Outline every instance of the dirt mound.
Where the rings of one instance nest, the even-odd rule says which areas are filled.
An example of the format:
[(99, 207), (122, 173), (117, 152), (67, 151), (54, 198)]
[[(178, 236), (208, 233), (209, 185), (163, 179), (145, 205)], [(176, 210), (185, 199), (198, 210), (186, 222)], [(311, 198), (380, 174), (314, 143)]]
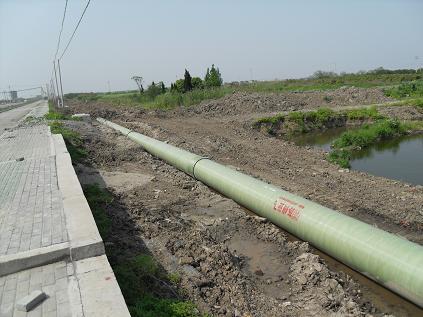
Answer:
[(394, 118), (397, 118), (401, 120), (423, 120), (423, 109), (421, 108), (419, 109), (413, 106), (381, 106), (383, 107), (379, 107), (378, 111), (383, 115)]
[(379, 103), (391, 100), (384, 95), (382, 89), (367, 89), (351, 87), (347, 87), (334, 90), (326, 91), (318, 91), (295, 93), (297, 92), (277, 93), (253, 93), (239, 92), (229, 95), (217, 100), (205, 101), (199, 105), (188, 109), (187, 112), (197, 114), (205, 114), (209, 116), (221, 116), (242, 114), (249, 113), (263, 113), (283, 111), (291, 111), (316, 108), (321, 106), (330, 107), (348, 106), (366, 104)]

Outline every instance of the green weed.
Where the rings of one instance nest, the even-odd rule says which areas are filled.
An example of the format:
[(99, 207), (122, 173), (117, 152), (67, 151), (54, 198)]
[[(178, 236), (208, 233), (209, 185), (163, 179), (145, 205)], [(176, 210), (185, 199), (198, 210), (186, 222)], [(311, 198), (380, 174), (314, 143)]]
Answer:
[(168, 280), (172, 282), (173, 284), (177, 284), (181, 281), (181, 277), (179, 273), (175, 272), (173, 273), (169, 273), (168, 276)]
[(135, 305), (130, 306), (130, 312), (132, 317), (193, 317), (206, 316), (201, 314), (200, 314), (198, 310), (194, 304), (188, 301), (183, 301), (172, 299), (161, 299), (150, 296), (146, 296), (141, 299), (137, 301)]
[(158, 280), (175, 284), (179, 283), (180, 277), (178, 273), (164, 274), (154, 259), (149, 255), (145, 254), (141, 254), (113, 267), (115, 274), (127, 304), (133, 317), (154, 317), (158, 316), (169, 317), (206, 317), (206, 315), (200, 314), (198, 310), (192, 302), (178, 299), (161, 298), (159, 294), (155, 294), (151, 286)]
[(53, 121), (49, 123), (52, 134), (62, 134), (67, 147), (69, 153), (71, 157), (73, 162), (79, 162), (83, 160), (87, 155), (86, 150), (82, 148), (83, 142), (79, 133), (68, 128), (64, 127), (63, 123), (58, 121)]
[(78, 118), (72, 118), (72, 116), (70, 115), (64, 114), (58, 111), (57, 110), (52, 101), (49, 101), (48, 104), (49, 111), (44, 116), (45, 119), (50, 120), (70, 120), (79, 121), (82, 119)]
[(329, 161), (333, 163), (337, 164), (341, 167), (346, 168), (350, 167), (350, 164), (351, 154), (349, 151), (341, 149), (334, 149), (336, 150), (332, 150), (329, 154)]
[(417, 80), (415, 81), (403, 83), (397, 86), (386, 89), (385, 90), (385, 95), (395, 98), (400, 99), (400, 98), (417, 97), (423, 97), (423, 80)]
[(379, 114), (377, 109), (376, 106), (373, 106), (369, 108), (364, 108), (349, 110), (346, 113), (348, 119), (353, 120), (373, 119), (378, 120), (376, 119), (381, 119), (384, 117), (383, 116)]

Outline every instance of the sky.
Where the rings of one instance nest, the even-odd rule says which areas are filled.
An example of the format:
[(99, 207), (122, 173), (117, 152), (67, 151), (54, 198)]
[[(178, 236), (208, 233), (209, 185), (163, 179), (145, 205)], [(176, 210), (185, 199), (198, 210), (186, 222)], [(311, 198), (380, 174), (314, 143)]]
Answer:
[[(154, 81), (163, 81), (168, 85), (177, 78), (183, 77), (184, 69), (188, 69), (192, 76), (204, 77), (206, 68), (214, 64), (219, 67), (225, 82), (245, 80), (267, 80), (306, 77), (317, 70), (354, 72), (382, 67), (391, 69), (423, 67), (423, 0), (295, 0), (290, 1), (276, 0), (159, 0), (152, 1), (134, 0), (92, 0), (82, 22), (61, 63), (64, 92), (99, 91), (118, 90), (136, 89), (136, 84), (130, 78), (135, 75), (143, 76), (145, 86)], [(20, 89), (43, 85), (50, 81), (65, 0), (0, 0), (0, 91), (10, 88)], [(60, 56), (88, 0), (69, 0), (59, 52)]]

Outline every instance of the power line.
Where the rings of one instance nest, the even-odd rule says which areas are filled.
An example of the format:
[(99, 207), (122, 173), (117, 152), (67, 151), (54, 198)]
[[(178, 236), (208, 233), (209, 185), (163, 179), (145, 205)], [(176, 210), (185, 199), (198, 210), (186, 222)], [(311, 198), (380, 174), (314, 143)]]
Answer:
[(57, 46), (56, 51), (54, 56), (54, 60), (56, 60), (56, 59), (59, 49), (61, 38), (61, 36), (63, 29), (66, 13), (67, 8), (68, 0), (66, 0), (65, 5), (64, 11), (61, 24), (61, 28), (59, 34)]
[(82, 14), (71, 36), (64, 50), (59, 59), (62, 59), (63, 56), (66, 52), (77, 30), (87, 9), (91, 1), (92, 0), (88, 0), (87, 5), (86, 5)]

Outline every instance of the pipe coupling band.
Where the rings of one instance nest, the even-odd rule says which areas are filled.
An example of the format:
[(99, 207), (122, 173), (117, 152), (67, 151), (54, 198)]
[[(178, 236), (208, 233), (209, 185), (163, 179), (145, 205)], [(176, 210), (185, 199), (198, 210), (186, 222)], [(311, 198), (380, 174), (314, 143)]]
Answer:
[(193, 165), (192, 171), (192, 175), (194, 178), (194, 179), (198, 180), (195, 175), (195, 168), (198, 162), (202, 161), (200, 160), (211, 159), (211, 157), (202, 157), (198, 159)]

